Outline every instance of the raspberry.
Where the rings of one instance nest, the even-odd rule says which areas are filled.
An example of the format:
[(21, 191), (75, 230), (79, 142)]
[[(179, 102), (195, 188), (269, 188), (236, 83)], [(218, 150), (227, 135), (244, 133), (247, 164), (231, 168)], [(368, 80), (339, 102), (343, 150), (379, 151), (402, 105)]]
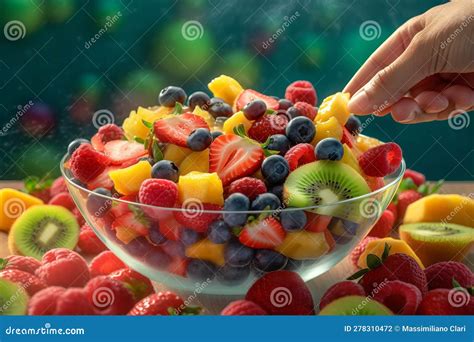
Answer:
[(267, 313), (260, 306), (253, 302), (246, 300), (237, 300), (230, 303), (222, 310), (221, 315), (228, 316), (246, 315), (244, 316), (252, 315), (266, 315)]
[(288, 162), (291, 171), (295, 170), (298, 167), (311, 162), (315, 161), (316, 159), (314, 152), (314, 148), (311, 144), (307, 143), (303, 143), (296, 145), (291, 148), (286, 153), (284, 157)]
[(0, 261), (0, 270), (4, 270), (15, 269), (23, 271), (34, 275), (37, 268), (41, 266), (41, 263), (36, 259), (31, 257), (25, 256), (14, 255), (10, 255), (4, 259), (5, 263), (2, 269), (1, 264), (1, 258)]
[(83, 226), (81, 225), (85, 224), (85, 220), (84, 218), (77, 207), (72, 210), (72, 213), (76, 219), (78, 223), (78, 225)]
[(402, 158), (402, 151), (399, 145), (391, 142), (379, 145), (368, 150), (359, 157), (359, 165), (367, 176), (376, 177), (382, 177), (390, 174), (397, 170), (400, 165)]
[(431, 265), (425, 269), (425, 273), (427, 280), (429, 290), (440, 288), (453, 289), (453, 278), (460, 286), (464, 288), (468, 288), (472, 286), (474, 280), (473, 275), (469, 268), (465, 265), (461, 263), (452, 261), (444, 261)]
[(369, 237), (364, 238), (353, 250), (350, 255), (351, 260), (354, 266), (358, 267), (358, 261), (360, 257), (364, 252), (366, 248), (368, 243), (372, 241), (376, 240), (379, 238), (367, 236)]
[(253, 139), (259, 142), (264, 143), (269, 136), (277, 134), (285, 134), (285, 129), (288, 123), (288, 119), (286, 115), (271, 114), (267, 114), (254, 121), (248, 131), (248, 136)]
[(28, 315), (54, 315), (56, 310), (56, 304), (58, 299), (66, 290), (65, 288), (57, 286), (51, 286), (53, 287), (48, 287), (36, 293), (31, 299), (28, 304)]
[(51, 198), (59, 194), (60, 193), (66, 192), (68, 191), (67, 188), (65, 181), (65, 180), (62, 176), (60, 177), (59, 177), (53, 182), (49, 191), (50, 191), (50, 196)]
[(9, 270), (4, 270), (0, 272), (0, 277), (11, 281), (20, 285), (31, 296), (37, 292), (45, 288), (47, 285), (45, 282), (36, 276), (30, 273), (16, 269), (7, 269)]
[(161, 315), (180, 314), (184, 312), (182, 311), (187, 311), (184, 305), (184, 301), (180, 297), (174, 293), (169, 291), (153, 294), (143, 299), (135, 305), (128, 315), (136, 316), (155, 315)]
[(106, 276), (100, 276), (92, 279), (88, 282), (84, 289), (89, 300), (89, 301), (98, 312), (103, 315), (118, 315), (125, 314), (133, 307), (134, 303), (132, 293), (120, 282), (114, 279), (112, 279)]
[(423, 298), (418, 308), (417, 315), (470, 315), (474, 314), (474, 301), (472, 296), (465, 290), (434, 289), (428, 292)]
[(54, 315), (92, 315), (96, 313), (93, 306), (89, 300), (86, 293), (84, 289), (78, 288), (71, 288), (66, 290), (57, 298), (56, 305)]
[(154, 291), (153, 286), (151, 282), (148, 278), (137, 272), (129, 268), (125, 268), (113, 272), (108, 276), (111, 278), (121, 282), (131, 291), (135, 301), (138, 301), (149, 295), (151, 295)]
[(395, 314), (408, 315), (412, 315), (416, 314), (419, 305), (422, 299), (422, 295), (419, 289), (415, 285), (396, 280), (394, 281), (388, 281), (380, 284), (373, 293), (373, 298), (386, 306)]
[(89, 268), (85, 260), (76, 252), (63, 248), (57, 248), (49, 251), (43, 255), (42, 264), (36, 271), (37, 276), (50, 286), (77, 287), (81, 287), (85, 285), (90, 278)]
[(381, 238), (388, 237), (386, 236), (390, 235), (392, 229), (395, 221), (395, 218), (392, 212), (388, 210), (385, 210), (379, 219), (370, 231), (368, 235), (369, 236)]
[(299, 80), (301, 81), (296, 81), (292, 83), (286, 88), (285, 97), (288, 100), (294, 103), (299, 102), (305, 102), (313, 106), (315, 106), (317, 102), (317, 96), (316, 91), (313, 86), (309, 81)]
[(241, 193), (247, 196), (251, 200), (255, 199), (258, 195), (267, 192), (266, 184), (261, 180), (256, 178), (250, 177), (243, 177), (232, 182), (227, 190), (227, 195), (234, 193)]
[(416, 171), (410, 169), (406, 169), (405, 174), (404, 172), (403, 178), (408, 178), (412, 179), (414, 183), (418, 186), (422, 185), (425, 181), (426, 179), (425, 175)]
[(63, 207), (69, 210), (73, 210), (76, 206), (72, 198), (68, 192), (63, 192), (56, 195), (52, 198), (50, 200), (47, 204), (54, 205), (58, 205)]
[(81, 228), (81, 230), (79, 235), (78, 246), (83, 254), (95, 255), (107, 250), (107, 248), (94, 232), (90, 226), (85, 223)]
[(422, 195), (415, 190), (406, 190), (401, 192), (398, 196), (398, 202), (397, 207), (398, 215), (401, 220), (403, 220), (406, 211), (408, 206), (412, 203), (422, 198)]
[(217, 211), (222, 210), (220, 206), (213, 204), (202, 203), (202, 209), (194, 210), (190, 209), (187, 211), (186, 209), (179, 211), (174, 212), (174, 216), (177, 221), (184, 226), (192, 229), (200, 233), (206, 232), (209, 226), (209, 224), (216, 220), (220, 213), (212, 213), (204, 212), (208, 210), (213, 211)]
[(102, 141), (104, 144), (110, 141), (115, 140), (119, 140), (123, 138), (124, 137), (124, 133), (122, 129), (118, 126), (114, 124), (107, 124), (99, 128), (97, 133), (101, 135), (102, 139)]
[(354, 295), (361, 296), (365, 296), (365, 292), (361, 285), (358, 284), (351, 281), (342, 281), (331, 286), (325, 293), (322, 297), (320, 301), (319, 307), (321, 311), (326, 305), (337, 299), (342, 297)]
[(393, 202), (388, 205), (387, 210), (391, 211), (393, 214), (395, 219), (395, 223), (398, 219), (398, 214), (397, 205)]
[(139, 201), (144, 204), (170, 208), (175, 206), (178, 198), (178, 191), (176, 183), (169, 180), (163, 179), (146, 179), (141, 185), (139, 192)]
[(70, 169), (72, 173), (76, 178), (82, 182), (86, 183), (92, 180), (102, 173), (106, 167), (107, 161), (107, 157), (97, 152), (93, 149), (91, 145), (87, 144), (82, 144), (72, 155), (70, 159)]
[(317, 111), (316, 113), (316, 108), (312, 105), (306, 102), (297, 102), (292, 106), (297, 109), (300, 114), (312, 120), (316, 117)]
[(117, 270), (122, 269), (127, 267), (123, 262), (110, 251), (104, 251), (91, 260), (90, 265), (90, 274), (92, 278), (103, 275), (107, 275)]

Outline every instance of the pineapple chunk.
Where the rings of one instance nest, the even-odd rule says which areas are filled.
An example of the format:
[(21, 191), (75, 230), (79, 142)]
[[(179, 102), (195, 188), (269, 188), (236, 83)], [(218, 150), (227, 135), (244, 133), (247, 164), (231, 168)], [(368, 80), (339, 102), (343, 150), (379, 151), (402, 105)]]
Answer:
[(122, 195), (132, 195), (138, 193), (141, 185), (144, 180), (151, 178), (151, 171), (152, 167), (148, 161), (140, 161), (138, 163), (123, 169), (120, 169), (109, 172), (109, 176), (112, 180), (114, 184), (114, 188)]
[(216, 244), (206, 239), (194, 243), (186, 248), (185, 255), (190, 258), (198, 259), (208, 261), (213, 263), (219, 266), (225, 265), (224, 252), (225, 244)]
[(320, 141), (326, 138), (334, 138), (338, 140), (342, 139), (343, 132), (343, 128), (342, 126), (335, 117), (331, 117), (326, 121), (322, 121), (316, 122), (316, 134), (312, 142), (313, 145), (316, 145)]
[(187, 200), (200, 201), (204, 203), (216, 204), (222, 206), (224, 202), (222, 181), (221, 180), (216, 173), (206, 173), (194, 171), (179, 177), (178, 186), (179, 199), (182, 204)]
[(193, 171), (196, 171), (205, 173), (209, 172), (209, 149), (198, 152), (194, 152), (190, 154), (181, 162), (180, 167), (180, 175), (185, 175)]
[(348, 119), (350, 115), (348, 108), (348, 104), (350, 97), (349, 93), (343, 93), (339, 92), (335, 94), (328, 97), (324, 99), (321, 105), (318, 110), (318, 113), (316, 117), (316, 122), (323, 121), (328, 121), (331, 117), (335, 117), (341, 125), (344, 126)]
[(208, 88), (209, 88), (215, 97), (221, 98), (227, 103), (231, 105), (233, 104), (235, 100), (240, 94), (244, 90), (242, 86), (234, 79), (230, 77), (225, 75), (220, 76), (215, 78), (208, 84)]
[(242, 111), (238, 111), (240, 112), (235, 113), (224, 122), (223, 128), (223, 132), (226, 134), (234, 134), (234, 128), (235, 128), (242, 124), (244, 127), (246, 133), (252, 124), (252, 121), (248, 120), (245, 116)]

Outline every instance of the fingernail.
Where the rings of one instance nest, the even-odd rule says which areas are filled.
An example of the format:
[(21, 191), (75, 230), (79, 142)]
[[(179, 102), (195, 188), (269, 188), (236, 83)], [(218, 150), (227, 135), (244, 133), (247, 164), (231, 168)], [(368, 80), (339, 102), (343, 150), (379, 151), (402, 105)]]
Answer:
[(370, 104), (368, 96), (365, 90), (363, 89), (355, 94), (350, 100), (348, 105), (349, 107), (349, 111), (355, 113), (364, 113), (364, 112)]
[(402, 123), (412, 121), (416, 118), (416, 113), (415, 111), (411, 111), (411, 112), (404, 113), (406, 114), (399, 117), (398, 116), (398, 121)]

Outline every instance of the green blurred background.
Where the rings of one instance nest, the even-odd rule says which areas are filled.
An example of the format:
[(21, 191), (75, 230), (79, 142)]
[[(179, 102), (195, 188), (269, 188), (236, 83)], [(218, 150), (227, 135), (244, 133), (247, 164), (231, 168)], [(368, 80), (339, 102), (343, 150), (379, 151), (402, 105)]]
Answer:
[[(1, 0), (0, 15), (2, 32), (0, 39), (0, 179), (22, 179), (29, 175), (53, 176), (59, 173), (57, 165), (69, 141), (77, 137), (90, 137), (95, 129), (93, 122), (93, 113), (113, 113), (114, 122), (119, 123), (138, 105), (155, 105), (159, 90), (168, 84), (180, 85), (189, 93), (196, 90), (207, 90), (208, 80), (222, 73), (233, 76), (246, 87), (253, 88), (270, 95), (283, 96), (287, 84), (298, 79), (307, 79), (315, 85), (320, 101), (326, 96), (341, 89), (364, 61), (397, 27), (411, 17), (441, 3), (437, 1), (387, 0), (338, 1), (322, 0), (307, 1), (169, 0)], [(447, 122), (436, 122), (409, 126), (396, 123), (389, 117), (368, 119), (365, 133), (386, 140), (394, 140), (402, 146), (409, 166), (426, 173), (429, 179), (471, 180), (474, 167), (473, 138), (473, 125), (466, 125), (461, 129), (451, 129)]]

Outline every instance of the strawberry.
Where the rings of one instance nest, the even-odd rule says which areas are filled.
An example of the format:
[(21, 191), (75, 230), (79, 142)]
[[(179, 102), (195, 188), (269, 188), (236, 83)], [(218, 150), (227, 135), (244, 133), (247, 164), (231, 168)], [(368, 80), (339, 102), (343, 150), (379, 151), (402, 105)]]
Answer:
[(376, 191), (386, 185), (385, 184), (383, 177), (372, 177), (366, 176), (364, 177), (369, 187), (372, 191)]
[(37, 292), (47, 287), (47, 284), (43, 280), (36, 276), (30, 273), (16, 269), (7, 269), (0, 272), (0, 278), (2, 278), (18, 284), (31, 296)]
[(444, 261), (428, 266), (425, 270), (425, 274), (427, 278), (428, 286), (430, 290), (438, 288), (443, 288), (452, 289), (455, 283), (464, 288), (468, 288), (472, 286), (474, 282), (474, 276), (470, 269), (465, 265), (459, 262), (451, 261)]
[(304, 230), (305, 230), (313, 232), (321, 232), (326, 231), (333, 217), (324, 215), (318, 215), (310, 212), (306, 212), (307, 220), (307, 222), (304, 228)]
[(234, 193), (241, 193), (247, 196), (251, 200), (255, 199), (258, 195), (267, 192), (266, 184), (261, 180), (256, 178), (250, 177), (243, 177), (232, 182), (226, 191), (227, 195)]
[(404, 179), (408, 178), (412, 179), (416, 186), (419, 186), (425, 183), (426, 179), (425, 175), (416, 171), (410, 169), (406, 169), (406, 170), (403, 176)]
[[(24, 181), (24, 187), (26, 192), (32, 196), (41, 199), (45, 204), (53, 197), (50, 190), (54, 182), (50, 179), (40, 179), (35, 176), (28, 176)], [(67, 188), (63, 191), (67, 192)]]
[(268, 109), (278, 110), (279, 106), (278, 101), (274, 98), (260, 93), (254, 90), (250, 89), (246, 89), (239, 95), (235, 102), (237, 110), (242, 110), (246, 104), (251, 102), (255, 100), (262, 100), (266, 105)]
[(171, 260), (167, 267), (167, 271), (174, 274), (184, 277), (186, 274), (187, 266), (189, 262), (189, 259), (180, 257), (176, 257)]
[(64, 177), (61, 176), (54, 180), (49, 190), (50, 192), (50, 196), (51, 198), (55, 196), (60, 193), (68, 191)]
[[(187, 209), (183, 208), (184, 210), (174, 212), (174, 216), (177, 221), (184, 226), (194, 230), (200, 233), (206, 232), (210, 224), (217, 219), (220, 214), (218, 211), (222, 208), (218, 205), (213, 204), (203, 203), (201, 208), (195, 210)], [(210, 213), (205, 211), (216, 211)]]
[(36, 269), (40, 267), (41, 263), (36, 259), (31, 257), (25, 256), (14, 255), (10, 255), (0, 260), (0, 271), (3, 270), (15, 269), (26, 272), (31, 274), (35, 274)]
[(395, 218), (392, 212), (388, 210), (385, 210), (379, 219), (369, 232), (368, 236), (383, 238), (389, 236), (393, 227), (395, 220)]
[(341, 143), (346, 145), (351, 148), (354, 146), (355, 142), (354, 136), (349, 132), (347, 128), (343, 127), (343, 134), (341, 139)]
[(267, 313), (260, 306), (253, 302), (246, 300), (237, 300), (230, 303), (222, 310), (221, 315), (226, 316), (239, 316), (246, 315), (244, 316), (255, 315), (266, 315)]
[(261, 146), (249, 139), (232, 134), (218, 136), (211, 144), (209, 154), (209, 172), (217, 172), (224, 185), (226, 185), (237, 179), (254, 174), (259, 169), (264, 157), (264, 152)]
[(271, 135), (280, 134), (285, 134), (285, 129), (288, 123), (288, 118), (286, 115), (270, 114), (266, 114), (254, 121), (248, 131), (248, 136), (253, 139), (263, 144)]
[[(127, 213), (130, 211), (128, 202), (127, 203), (115, 201), (112, 204), (112, 209), (111, 207), (110, 212), (114, 215), (112, 216), (118, 217)], [(130, 202), (137, 202), (137, 199), (135, 195), (127, 195), (119, 198), (120, 200)]]
[(358, 267), (358, 261), (360, 257), (364, 252), (366, 249), (367, 245), (369, 242), (377, 240), (379, 238), (367, 236), (351, 251), (350, 258), (354, 266)]
[(279, 222), (274, 217), (268, 217), (261, 220), (256, 220), (252, 222), (247, 224), (242, 231), (239, 237), (240, 242), (245, 245), (252, 248), (273, 248), (277, 246), (282, 243), (286, 235), (285, 231)]
[(320, 310), (321, 310), (327, 305), (333, 301), (337, 299), (342, 297), (354, 295), (361, 296), (365, 296), (365, 292), (361, 285), (358, 284), (351, 281), (346, 280), (335, 284), (330, 287), (324, 294), (321, 298), (319, 306)]
[(107, 275), (117, 270), (122, 269), (127, 267), (113, 252), (109, 251), (104, 251), (92, 259), (89, 266), (91, 278), (102, 275)]
[(286, 89), (285, 94), (285, 98), (290, 101), (294, 103), (299, 102), (305, 102), (313, 106), (315, 106), (317, 102), (317, 96), (316, 91), (313, 86), (309, 81), (299, 80), (301, 81), (296, 81), (290, 84)]
[(391, 202), (387, 207), (387, 210), (391, 211), (393, 213), (395, 220), (396, 223), (398, 219), (398, 212), (397, 205), (395, 203)]
[(179, 241), (183, 227), (174, 217), (175, 216), (171, 216), (164, 219), (159, 222), (159, 232), (169, 240), (175, 241)]
[(296, 273), (290, 271), (282, 270), (267, 273), (253, 284), (247, 293), (245, 299), (253, 302), (258, 305), (270, 315), (314, 315), (314, 305), (311, 293), (302, 278)]
[(112, 224), (112, 230), (119, 230), (120, 228), (124, 228), (131, 229), (139, 235), (146, 236), (148, 233), (149, 226), (150, 224), (147, 218), (141, 213), (134, 213), (130, 211), (129, 212), (116, 218)]
[(184, 113), (186, 114), (177, 115), (167, 118), (165, 118), (155, 121), (154, 126), (154, 135), (160, 142), (167, 143), (171, 143), (183, 147), (187, 147), (187, 139), (194, 130), (201, 128), (209, 129), (209, 127), (205, 120), (201, 117), (190, 113)]
[(110, 160), (111, 164), (116, 165), (120, 165), (124, 167), (132, 165), (137, 162), (141, 158), (147, 156), (148, 152), (145, 150), (143, 145), (136, 142), (131, 142), (124, 140), (114, 140), (105, 144), (104, 149), (104, 153)]
[(73, 210), (76, 206), (72, 198), (68, 192), (64, 192), (58, 194), (49, 200), (48, 204), (53, 205), (58, 205), (63, 207), (69, 210)]
[(385, 143), (369, 149), (359, 157), (359, 165), (367, 176), (376, 177), (383, 177), (392, 173), (397, 170), (401, 163), (402, 159), (402, 151), (399, 145), (395, 143)]
[(398, 196), (398, 201), (397, 205), (398, 217), (402, 220), (403, 220), (407, 207), (412, 203), (422, 198), (422, 195), (415, 190), (405, 190), (407, 191), (402, 191)]
[(141, 184), (138, 197), (140, 202), (144, 204), (161, 207), (170, 208), (174, 207), (177, 201), (178, 197), (178, 189), (176, 183), (166, 179), (147, 179)]
[(115, 271), (108, 276), (111, 278), (117, 280), (123, 283), (127, 289), (131, 292), (134, 298), (135, 302), (139, 301), (154, 292), (153, 286), (151, 282), (148, 278), (137, 272), (129, 268), (124, 268), (119, 270)]
[(444, 289), (440, 288), (429, 291), (423, 298), (418, 308), (417, 315), (474, 315), (474, 297), (470, 295), (467, 290), (459, 288), (455, 290)]
[(78, 244), (77, 244), (82, 254), (96, 255), (108, 249), (98, 237), (89, 225), (85, 224), (81, 228), (79, 236)]
[(104, 151), (104, 146), (107, 142), (115, 140), (120, 140), (124, 137), (124, 133), (121, 128), (114, 124), (107, 124), (100, 127), (97, 132), (91, 139), (91, 144), (97, 151), (102, 152)]
[(290, 148), (286, 153), (284, 157), (288, 162), (291, 171), (295, 170), (298, 167), (316, 160), (315, 154), (314, 152), (314, 148), (311, 144), (307, 143), (300, 143)]
[(294, 107), (297, 109), (300, 114), (312, 120), (316, 117), (317, 111), (315, 107), (306, 102), (304, 102), (298, 101), (300, 102), (296, 102), (293, 106)]
[(70, 163), (70, 169), (74, 177), (75, 177), (82, 182), (86, 183), (92, 180), (102, 173), (105, 169), (107, 164), (111, 161), (104, 155), (94, 150), (91, 145), (87, 144), (82, 144), (78, 149), (74, 151), (69, 161)]
[(183, 299), (174, 293), (169, 291), (164, 292), (159, 292), (151, 295), (143, 299), (134, 306), (128, 315), (137, 316), (162, 315), (168, 316), (169, 315), (196, 314), (200, 311), (198, 308), (190, 308), (185, 306)]

